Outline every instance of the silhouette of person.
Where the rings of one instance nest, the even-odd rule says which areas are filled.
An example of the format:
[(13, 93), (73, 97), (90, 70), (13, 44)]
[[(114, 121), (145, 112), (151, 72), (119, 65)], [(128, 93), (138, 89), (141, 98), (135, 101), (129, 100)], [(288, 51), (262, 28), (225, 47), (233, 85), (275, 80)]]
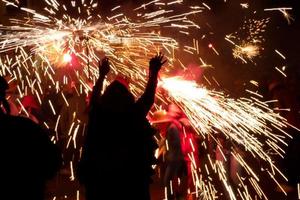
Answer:
[[(170, 104), (168, 107), (168, 112), (156, 111), (153, 116), (151, 121), (154, 126), (160, 131), (164, 141), (165, 145), (164, 149), (165, 149), (164, 155), (166, 167), (164, 175), (164, 184), (167, 190), (167, 199), (175, 199), (182, 198), (186, 192), (194, 192), (193, 173), (199, 166), (199, 158), (197, 140), (196, 136), (189, 121), (183, 112), (178, 106), (174, 104)], [(193, 196), (188, 194), (188, 195), (191, 200)], [(181, 182), (187, 182), (186, 186)], [(178, 178), (181, 180), (179, 185)]]
[(9, 107), (9, 114), (11, 115), (18, 116), (19, 114), (19, 109), (17, 105), (16, 104), (16, 100), (19, 96), (19, 94), (17, 90), (17, 81), (13, 79), (10, 79), (11, 80), (7, 81), (9, 78), (8, 76), (3, 76), (4, 80), (6, 80), (7, 84), (8, 89), (5, 92), (6, 96), (9, 96), (9, 98), (7, 98), (7, 100)]
[(6, 80), (1, 76), (0, 77), (0, 107), (1, 105), (0, 110), (0, 115), (8, 114), (9, 116), (10, 112), (10, 106), (7, 100), (6, 99), (6, 91), (9, 87), (9, 86)]
[(1, 177), (2, 185), (0, 191), (1, 195), (9, 199), (21, 199), (40, 200), (44, 199), (44, 193), (46, 182), (54, 176), (58, 170), (61, 164), (61, 159), (60, 154), (55, 144), (53, 144), (48, 136), (39, 125), (27, 118), (9, 115), (9, 107), (5, 97), (5, 92), (8, 88), (7, 82), (0, 75), (0, 105), (2, 105), (0, 111), (0, 128), (2, 145), (0, 145), (1, 167), (2, 172)]
[(99, 63), (99, 78), (94, 86), (90, 104), (89, 123), (81, 160), (79, 164), (78, 175), (79, 181), (85, 186), (86, 200), (97, 200), (104, 196), (112, 200), (127, 199), (150, 200), (149, 187), (153, 173), (152, 166), (155, 162), (154, 152), (156, 148), (156, 143), (153, 137), (155, 133), (148, 121), (146, 117), (154, 102), (155, 93), (157, 85), (157, 80), (159, 71), (165, 62), (161, 54), (151, 59), (149, 63), (149, 78), (144, 93), (136, 102), (133, 95), (128, 89), (128, 83), (126, 79), (119, 77), (108, 86), (102, 95), (100, 95), (105, 77), (108, 73), (110, 69), (109, 63), (107, 58), (103, 59), (101, 66)]

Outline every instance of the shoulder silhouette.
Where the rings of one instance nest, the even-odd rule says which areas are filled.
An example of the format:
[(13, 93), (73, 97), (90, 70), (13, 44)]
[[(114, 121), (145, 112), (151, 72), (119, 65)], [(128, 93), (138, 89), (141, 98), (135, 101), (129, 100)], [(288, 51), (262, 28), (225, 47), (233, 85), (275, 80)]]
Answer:
[(3, 82), (1, 88), (5, 90), (1, 92), (3, 97), (1, 100), (0, 105), (2, 104), (4, 108), (0, 110), (0, 130), (2, 143), (0, 144), (1, 168), (2, 172), (1, 179), (4, 184), (1, 188), (1, 195), (5, 196), (9, 199), (23, 199), (40, 200), (44, 199), (44, 192), (46, 181), (52, 178), (56, 173), (60, 167), (62, 161), (60, 153), (54, 143), (50, 139), (45, 131), (40, 126), (29, 119), (15, 116), (10, 116), (9, 113), (5, 107), (5, 91), (8, 87), (3, 87)]

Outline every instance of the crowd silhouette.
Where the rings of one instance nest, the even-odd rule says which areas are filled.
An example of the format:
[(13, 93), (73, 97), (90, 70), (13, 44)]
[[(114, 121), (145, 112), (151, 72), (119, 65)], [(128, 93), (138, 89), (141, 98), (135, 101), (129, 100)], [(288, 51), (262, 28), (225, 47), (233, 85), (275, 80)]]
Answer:
[(8, 85), (5, 79), (0, 76), (0, 127), (2, 144), (0, 145), (1, 165), (2, 174), (1, 177), (2, 184), (1, 189), (1, 196), (10, 199), (23, 199), (40, 200), (44, 199), (45, 188), (47, 181), (55, 176), (59, 169), (62, 161), (61, 154), (56, 145), (51, 141), (46, 132), (38, 124), (27, 118), (10, 115), (10, 110), (9, 105), (6, 99), (6, 90), (8, 89)]

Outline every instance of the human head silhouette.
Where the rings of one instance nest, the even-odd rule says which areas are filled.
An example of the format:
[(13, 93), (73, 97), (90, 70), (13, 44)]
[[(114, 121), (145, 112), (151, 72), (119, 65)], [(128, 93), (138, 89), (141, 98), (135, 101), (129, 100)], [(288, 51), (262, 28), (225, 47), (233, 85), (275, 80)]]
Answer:
[(10, 108), (8, 103), (6, 99), (6, 91), (9, 87), (9, 86), (6, 80), (1, 76), (0, 77), (0, 105), (2, 104), (6, 113), (9, 114), (10, 114)]
[(111, 111), (123, 111), (129, 109), (134, 103), (135, 102), (134, 97), (130, 91), (128, 89), (126, 85), (118, 80), (115, 80), (107, 87), (102, 96), (101, 101), (102, 106)]
[(124, 85), (128, 90), (129, 87), (129, 82), (128, 78), (120, 75), (118, 75), (115, 79), (115, 81), (117, 81)]

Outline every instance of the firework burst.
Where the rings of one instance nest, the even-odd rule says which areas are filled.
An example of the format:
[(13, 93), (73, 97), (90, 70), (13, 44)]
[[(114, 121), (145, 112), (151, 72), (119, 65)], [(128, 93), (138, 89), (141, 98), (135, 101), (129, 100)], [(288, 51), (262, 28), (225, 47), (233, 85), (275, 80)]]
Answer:
[(237, 59), (240, 59), (243, 63), (247, 63), (249, 61), (254, 62), (254, 58), (255, 58), (260, 55), (260, 54), (263, 50), (263, 46), (262, 46), (265, 40), (263, 36), (264, 31), (265, 32), (269, 19), (264, 19), (260, 20), (251, 20), (245, 21), (242, 27), (236, 32), (232, 34), (226, 35), (225, 40), (232, 44), (234, 46), (233, 51), (233, 57)]

